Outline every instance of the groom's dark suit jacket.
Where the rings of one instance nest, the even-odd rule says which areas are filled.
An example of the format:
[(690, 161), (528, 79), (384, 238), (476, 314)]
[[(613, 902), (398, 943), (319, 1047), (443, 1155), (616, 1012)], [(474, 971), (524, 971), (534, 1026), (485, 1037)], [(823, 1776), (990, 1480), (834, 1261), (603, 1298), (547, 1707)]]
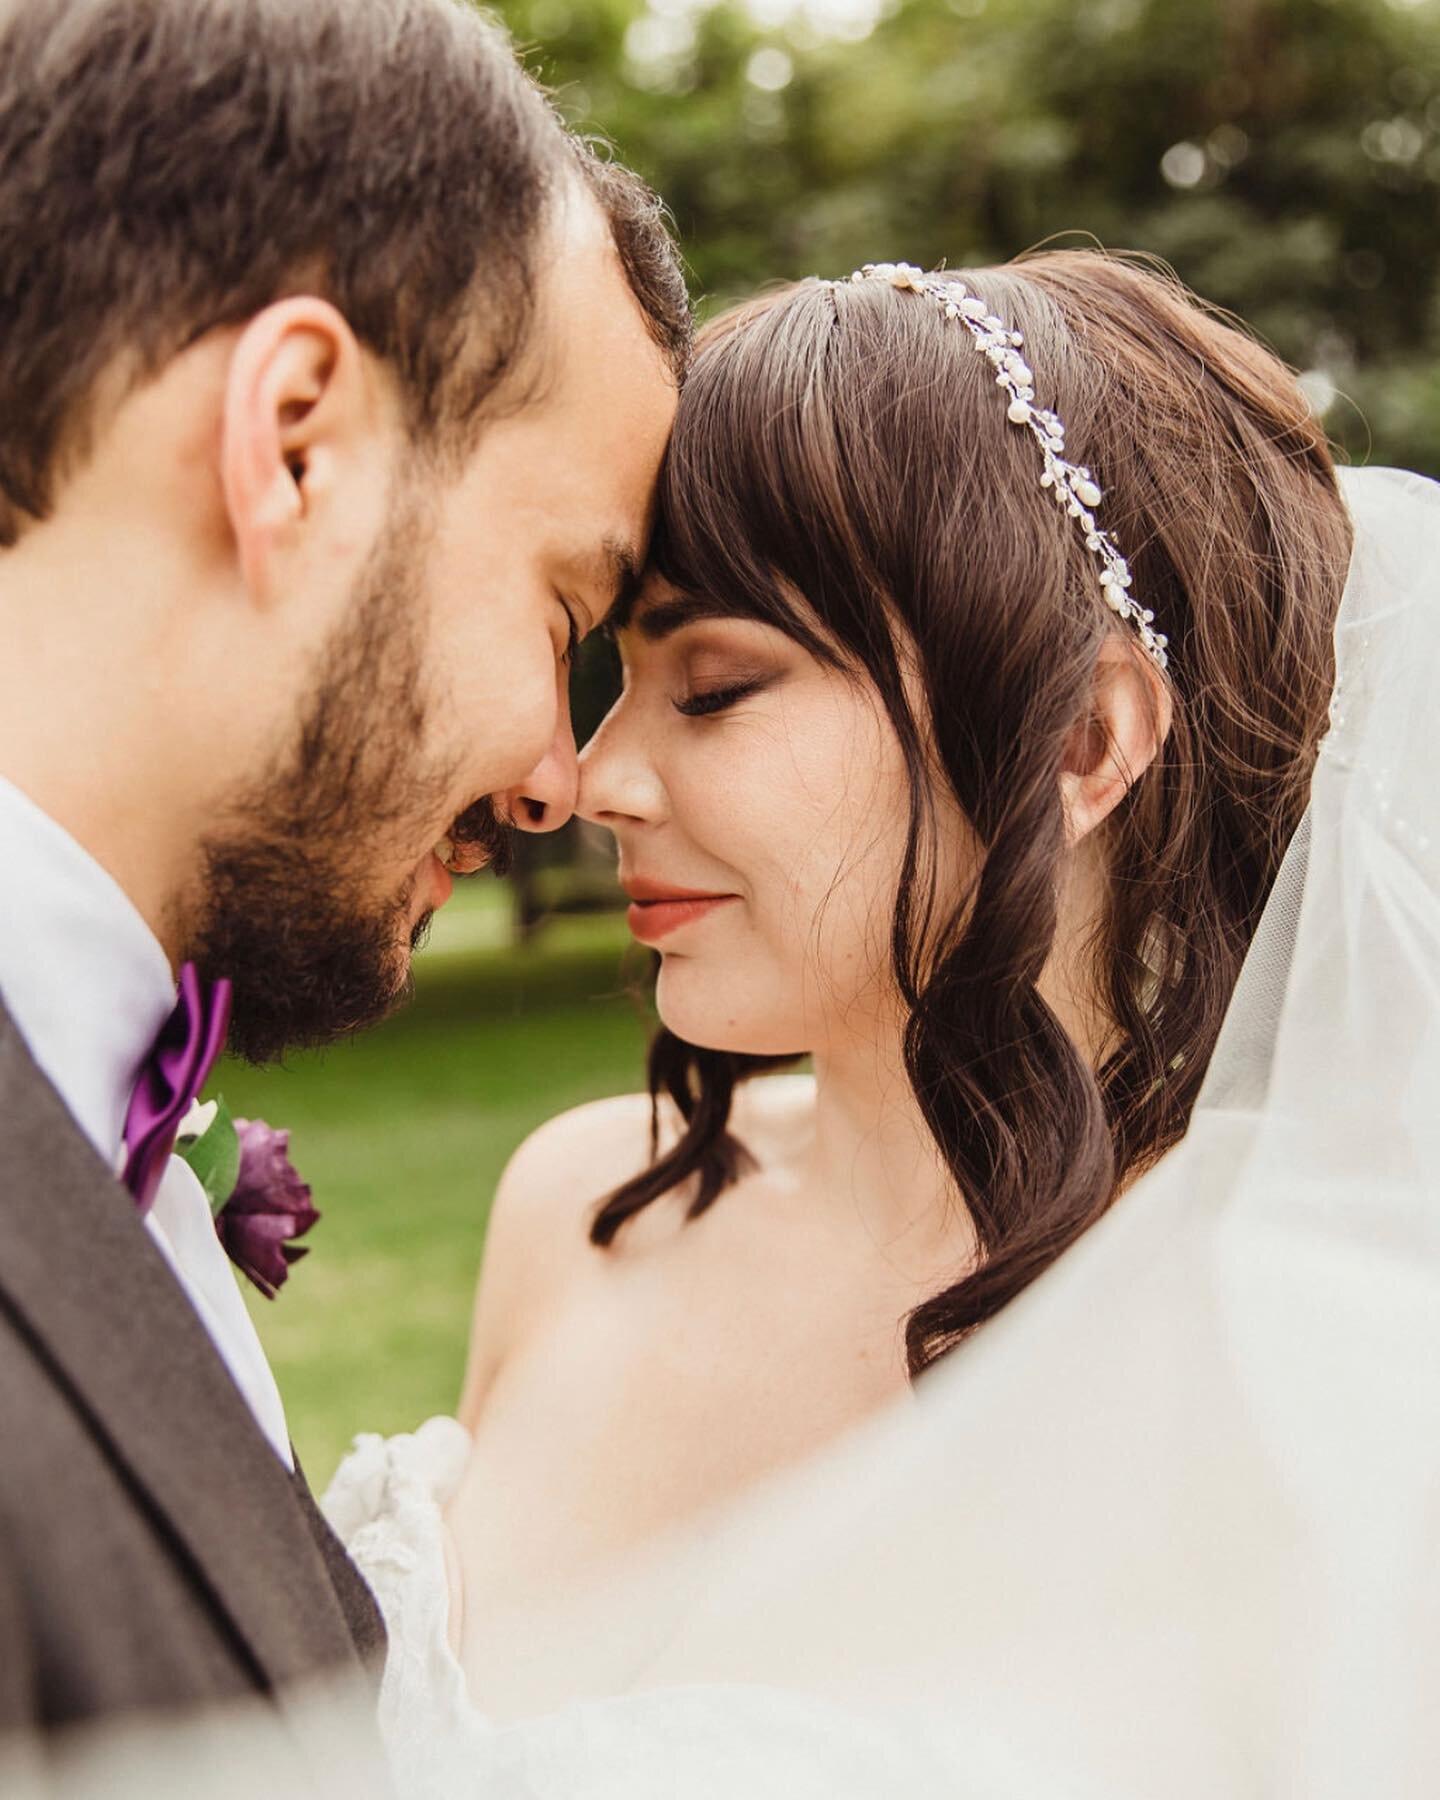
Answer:
[(136, 1709), (173, 1708), (281, 1689), (307, 1679), (375, 1667), (383, 1652), (383, 1628), (372, 1595), (319, 1514), (302, 1477), (281, 1465), (153, 1242), (0, 1007), (0, 1729), (42, 1729)]

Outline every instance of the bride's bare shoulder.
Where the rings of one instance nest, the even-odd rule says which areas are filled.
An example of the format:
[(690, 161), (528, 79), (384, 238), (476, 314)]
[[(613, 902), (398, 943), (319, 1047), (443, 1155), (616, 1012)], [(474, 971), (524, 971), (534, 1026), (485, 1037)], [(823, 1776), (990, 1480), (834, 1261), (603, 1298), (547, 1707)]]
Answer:
[[(487, 1229), (461, 1417), (470, 1424), (501, 1362), (559, 1304), (573, 1281), (593, 1279), (607, 1258), (649, 1246), (681, 1229), (685, 1211), (684, 1195), (662, 1198), (624, 1229), (613, 1252), (598, 1251), (589, 1237), (594, 1212), (606, 1197), (652, 1161), (652, 1104), (649, 1095), (636, 1093), (599, 1100), (560, 1114), (543, 1124), (514, 1153), (497, 1186)], [(745, 1084), (737, 1091), (730, 1125), (762, 1167), (787, 1159), (802, 1139), (813, 1112), (813, 1080), (807, 1076), (773, 1076)], [(677, 1137), (681, 1121), (672, 1103), (662, 1101), (659, 1114), (659, 1148), (662, 1154)]]
[(652, 1106), (648, 1094), (630, 1094), (594, 1101), (553, 1117), (533, 1132), (514, 1152), (497, 1185), (488, 1218), (460, 1418), (469, 1425), (499, 1367), (514, 1346), (556, 1305), (560, 1293), (598, 1254), (589, 1237), (592, 1214), (606, 1195), (649, 1164)]
[(630, 1093), (582, 1104), (545, 1122), (524, 1141), (510, 1159), (497, 1191), (495, 1208), (530, 1212), (543, 1209), (551, 1218), (568, 1207), (582, 1213), (620, 1183), (646, 1166), (650, 1157), (652, 1105), (648, 1094)]
[[(658, 1123), (658, 1150), (663, 1154), (679, 1135), (682, 1120), (671, 1102), (661, 1099), (657, 1118), (648, 1094), (632, 1093), (587, 1103), (550, 1119), (521, 1144), (503, 1174), (495, 1198), (489, 1233), (494, 1233), (537, 1235), (545, 1241), (547, 1257), (553, 1257), (559, 1247), (554, 1234), (574, 1227), (574, 1234), (587, 1244), (590, 1218), (605, 1196), (649, 1166), (656, 1146), (652, 1134)], [(763, 1164), (787, 1155), (794, 1135), (806, 1131), (813, 1115), (814, 1079), (807, 1075), (777, 1075), (744, 1083), (735, 1091), (730, 1128)]]
[[(534, 1131), (514, 1152), (497, 1186), (487, 1233), (486, 1259), (497, 1251), (504, 1256), (530, 1242), (542, 1247), (545, 1259), (552, 1268), (572, 1239), (577, 1246), (588, 1246), (590, 1215), (610, 1192), (646, 1167), (651, 1159), (652, 1106), (648, 1094), (633, 1093), (594, 1101), (553, 1117)], [(669, 1140), (675, 1125), (661, 1112), (662, 1144)]]

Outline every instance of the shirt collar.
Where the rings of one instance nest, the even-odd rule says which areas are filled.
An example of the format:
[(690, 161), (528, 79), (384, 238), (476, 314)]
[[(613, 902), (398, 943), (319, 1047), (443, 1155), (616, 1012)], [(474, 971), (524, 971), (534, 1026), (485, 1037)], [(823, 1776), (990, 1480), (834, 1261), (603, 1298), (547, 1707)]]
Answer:
[(123, 889), (71, 836), (16, 787), (0, 777), (0, 993), (32, 1055), (107, 1165), (117, 1160), (128, 1105), (139, 1071), (176, 1000), (175, 981), (165, 952)]

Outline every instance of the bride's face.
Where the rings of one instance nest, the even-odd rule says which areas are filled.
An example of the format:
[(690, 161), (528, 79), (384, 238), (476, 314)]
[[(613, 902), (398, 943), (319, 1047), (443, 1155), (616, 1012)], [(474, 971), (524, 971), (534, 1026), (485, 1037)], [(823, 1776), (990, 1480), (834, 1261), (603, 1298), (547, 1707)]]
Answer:
[(907, 830), (909, 784), (899, 738), (870, 684), (833, 670), (773, 627), (703, 609), (652, 583), (620, 636), (624, 692), (582, 755), (578, 811), (615, 833), (633, 934), (662, 953), (658, 1008), (669, 1029), (699, 1046), (764, 1054), (815, 1051), (895, 1015), (888, 942)]

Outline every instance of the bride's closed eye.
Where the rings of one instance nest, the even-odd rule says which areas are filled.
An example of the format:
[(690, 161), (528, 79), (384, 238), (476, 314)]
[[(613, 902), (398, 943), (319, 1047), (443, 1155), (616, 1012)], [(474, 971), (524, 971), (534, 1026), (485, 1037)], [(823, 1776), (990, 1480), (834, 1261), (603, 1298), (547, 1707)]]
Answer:
[(685, 716), (693, 718), (710, 716), (722, 712), (759, 692), (768, 685), (769, 677), (754, 676), (747, 679), (693, 692), (685, 697), (672, 702), (676, 710)]

